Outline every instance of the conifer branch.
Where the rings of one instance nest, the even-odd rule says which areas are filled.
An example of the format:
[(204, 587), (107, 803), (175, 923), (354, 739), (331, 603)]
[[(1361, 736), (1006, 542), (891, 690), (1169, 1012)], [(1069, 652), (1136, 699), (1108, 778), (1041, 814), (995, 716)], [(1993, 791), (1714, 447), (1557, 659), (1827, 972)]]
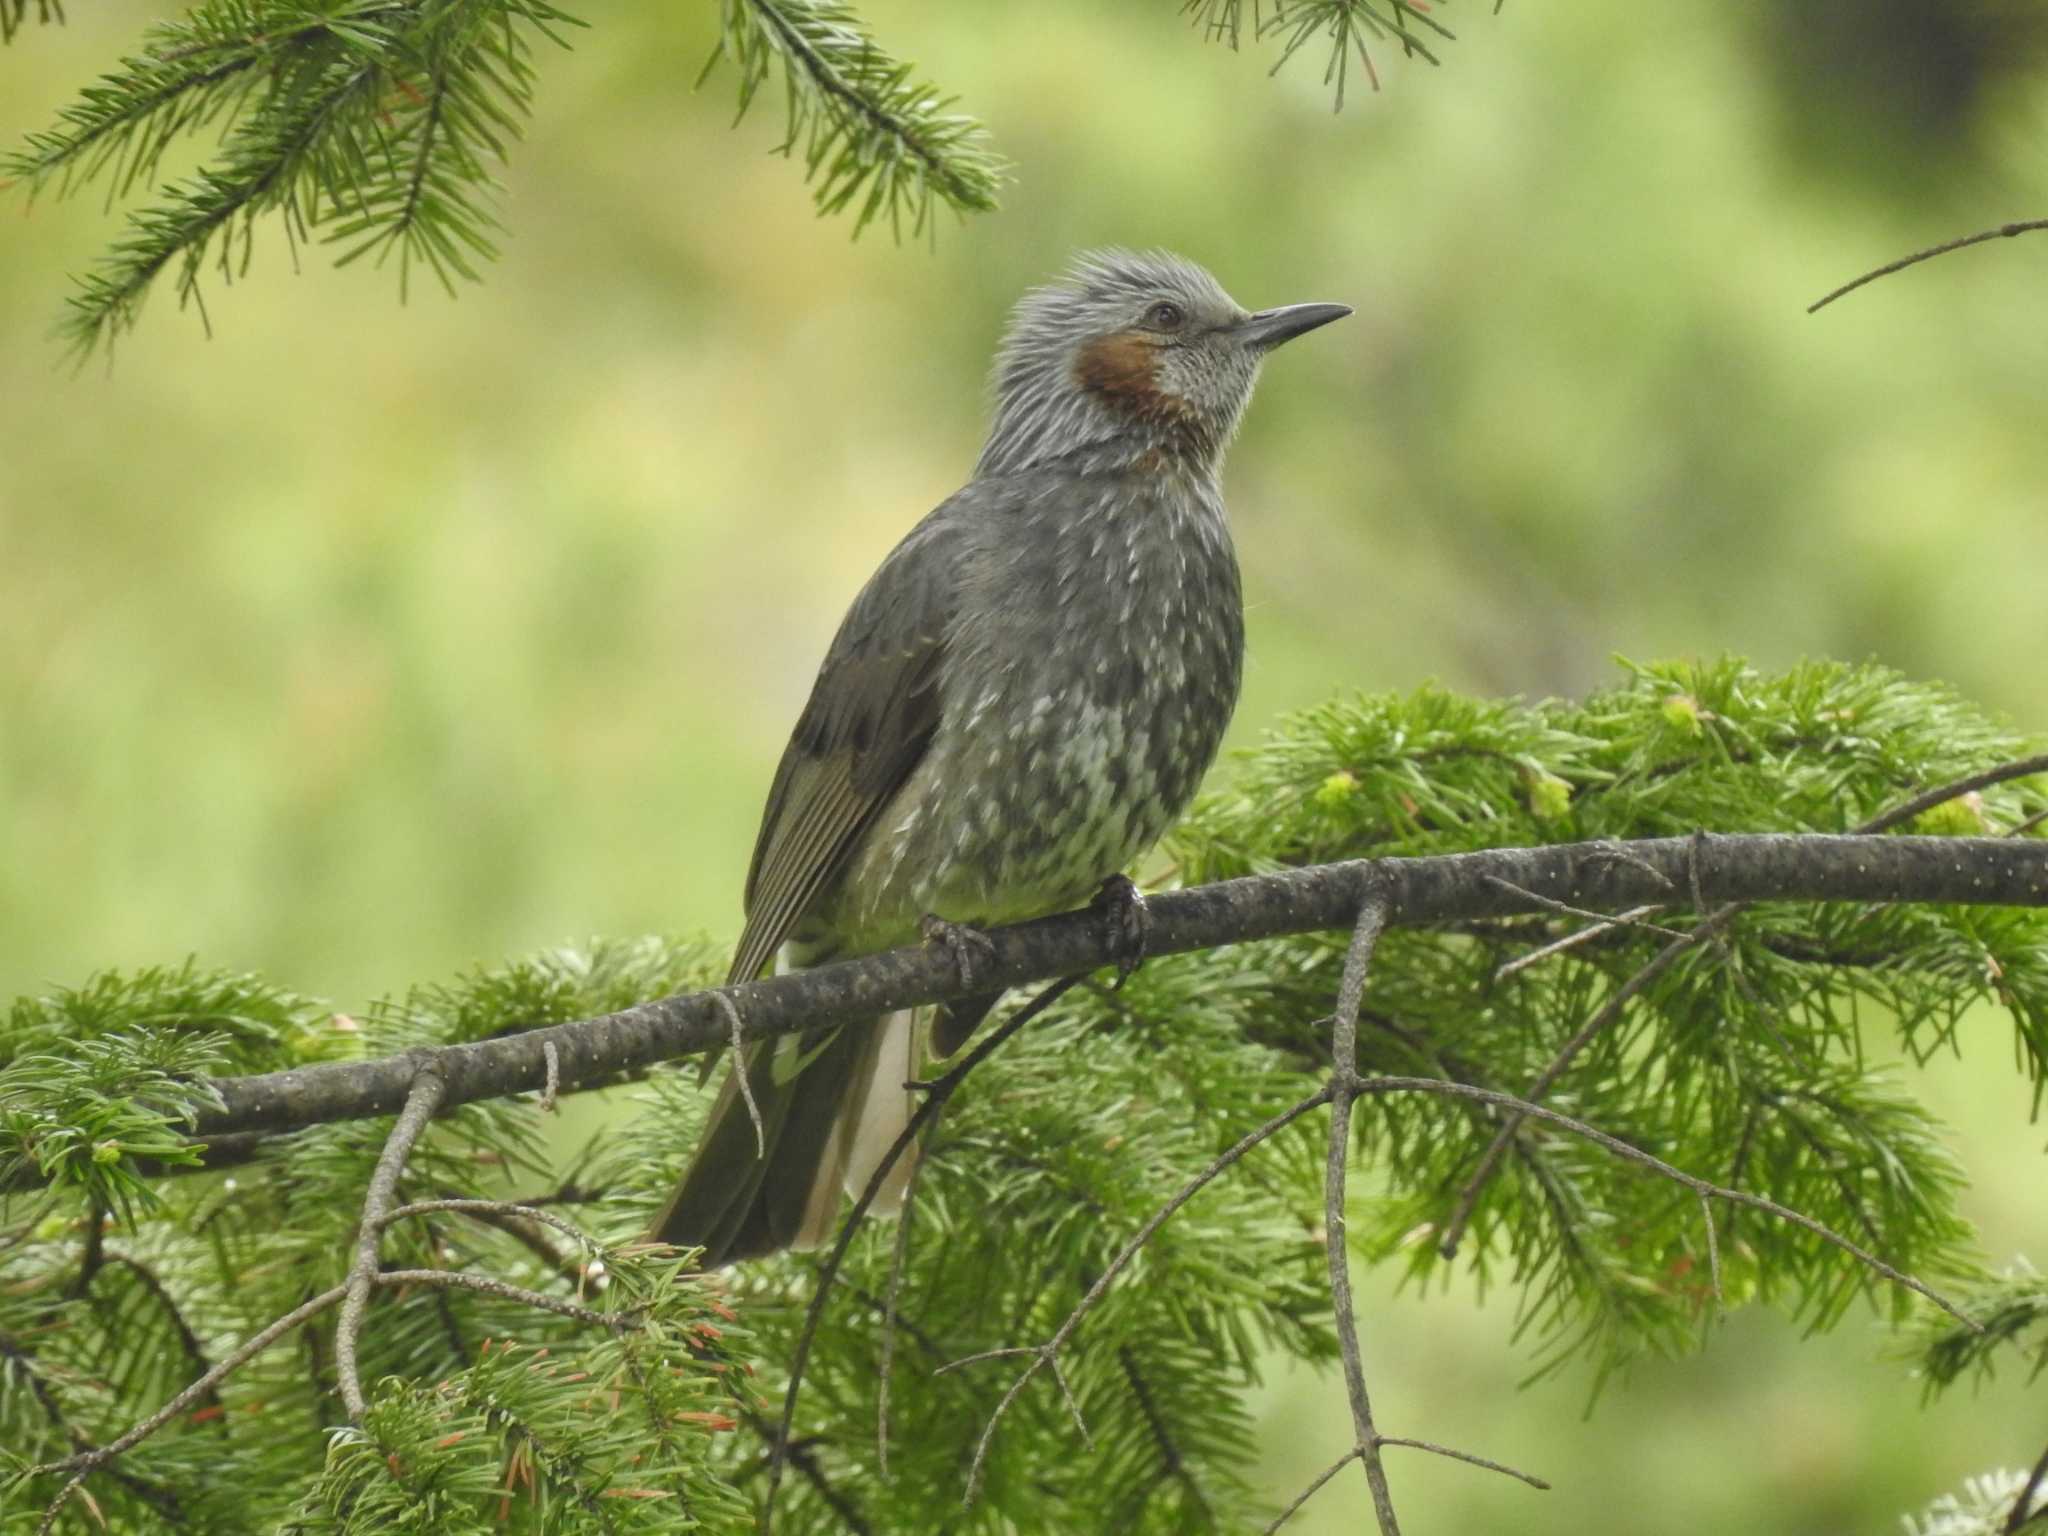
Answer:
[[(1157, 956), (1345, 926), (1371, 881), (1384, 879), (1390, 925), (1415, 926), (1526, 914), (1531, 904), (1495, 881), (1582, 906), (1630, 907), (1684, 879), (1694, 840), (1664, 837), (1629, 844), (1630, 861), (1615, 860), (1610, 843), (1597, 842), (1310, 866), (1151, 895), (1150, 955)], [(2020, 839), (1756, 834), (1708, 836), (1699, 855), (1703, 889), (1712, 899), (2048, 905), (2048, 846)], [(1078, 973), (1116, 962), (1118, 945), (1092, 909), (990, 931), (992, 951), (969, 987), (949, 958), (920, 945), (724, 988), (740, 1012), (748, 1041)], [(547, 1079), (544, 1043), (557, 1047), (562, 1092), (609, 1083), (621, 1073), (730, 1045), (730, 1024), (715, 990), (669, 997), (599, 1017), (424, 1053), (446, 1079), (448, 1106), (542, 1089)], [(196, 1108), (194, 1139), (393, 1114), (402, 1106), (417, 1063), (408, 1056), (205, 1081), (219, 1105)]]
[[(1756, 834), (1644, 840), (1626, 845), (1625, 859), (1606, 841), (1312, 866), (1152, 894), (1148, 953), (1157, 956), (1341, 927), (1373, 881), (1383, 879), (1391, 926), (1429, 926), (1510, 917), (1544, 909), (1533, 897), (1580, 906), (1633, 907), (1685, 881), (1696, 855), (1703, 892), (1711, 899), (1982, 904), (2030, 907), (2048, 906), (2048, 846), (2031, 839)], [(746, 1042), (831, 1023), (859, 1022), (887, 1012), (1086, 972), (1119, 961), (1119, 945), (1092, 908), (991, 931), (992, 950), (969, 986), (948, 957), (920, 945), (719, 989), (680, 994), (594, 1018), (378, 1059), (202, 1080), (190, 1089), (191, 1142), (165, 1151), (197, 1167), (214, 1140), (231, 1138), (227, 1162), (244, 1161), (256, 1151), (252, 1137), (398, 1112), (422, 1063), (445, 1079), (445, 1107), (545, 1089), (553, 1049), (562, 1093), (603, 1086), (656, 1063), (730, 1047), (730, 1006), (738, 1008)], [(0, 1166), (0, 1192), (45, 1183), (33, 1168)]]
[[(1323, 81), (1334, 90), (1333, 110), (1342, 111), (1351, 58), (1355, 54), (1375, 92), (1380, 84), (1368, 43), (1393, 42), (1404, 54), (1434, 65), (1440, 60), (1417, 31), (1418, 27), (1447, 42), (1456, 37), (1422, 0), (1250, 0), (1250, 31), (1258, 41), (1276, 40), (1281, 53), (1271, 72), (1276, 73), (1318, 38), (1327, 40)], [(1183, 0), (1181, 9), (1207, 36), (1237, 50), (1246, 27), (1246, 0)]]
[(315, 1296), (263, 1328), (151, 1414), (114, 1441), (55, 1463), (30, 1468), (31, 1474), (71, 1473), (47, 1509), (36, 1529), (36, 1536), (47, 1536), (63, 1508), (95, 1469), (128, 1451), (217, 1390), (222, 1382), (280, 1337), (307, 1322), (343, 1298), (347, 1285), (337, 1285)]
[[(1080, 1325), (1109, 1292), (1116, 1279), (1170, 1218), (1201, 1190), (1256, 1148), (1308, 1113), (1330, 1101), (1332, 1089), (1326, 1084), (1239, 1139), (1192, 1177), (1127, 1242), (1049, 1338), (1039, 1345), (1001, 1347), (958, 1358), (936, 1369), (936, 1376), (987, 1360), (1028, 1356), (1031, 1362), (1009, 1385), (985, 1424), (976, 1445), (963, 1502), (971, 1506), (980, 1491), (982, 1475), (998, 1426), (1018, 1397), (1040, 1370), (1051, 1369), (1058, 1378), (1060, 1353)], [(1062, 1384), (1063, 1394), (1072, 1405), (1072, 1392)]]
[(1752, 1192), (1718, 1184), (1681, 1170), (1634, 1145), (1585, 1122), (1517, 1096), (1468, 1084), (1432, 1079), (1377, 1075), (1361, 1079), (1358, 1093), (1376, 1095), (1416, 1093), (1462, 1099), (1504, 1109), (1517, 1116), (1555, 1125), (1623, 1160), (1640, 1165), (1702, 1198), (1751, 1208), (1806, 1231), (1844, 1253), (1891, 1284), (1917, 1294), (1951, 1318), (1966, 1331), (1981, 1332), (1983, 1327), (1965, 1312), (1960, 1303), (1891, 1264), (1807, 1214)]
[[(1347, 1064), (1372, 1102), (1342, 1138), (1385, 1182), (1381, 1197), (1348, 1210), (1350, 1257), (1439, 1273), (1434, 1242), (1473, 1157), (1511, 1116), (1525, 1121), (1473, 1222), (1473, 1262), (1514, 1292), (1550, 1363), (1695, 1347), (1715, 1310), (1764, 1300), (1824, 1328), (1859, 1296), (1907, 1321), (1929, 1385), (2048, 1351), (2048, 1285), (2023, 1267), (1995, 1282), (1974, 1272), (1959, 1168), (1929, 1113), (1862, 1054), (1879, 1031), (1916, 1057), (1986, 1044), (1987, 1006), (2010, 1014), (2020, 1067), (2040, 1082), (2048, 1045), (2048, 846), (2022, 832), (2048, 805), (2040, 758), (1951, 696), (1869, 668), (1810, 667), (1773, 679), (1731, 665), (1647, 670), (1583, 704), (1497, 705), (1434, 694), (1343, 701), (1289, 723), (1184, 825), (1174, 847), (1187, 888), (1150, 898), (1150, 961), (1121, 991), (1077, 987), (993, 1055), (924, 1131), (915, 1241), (859, 1243), (849, 1222), (827, 1273), (801, 1257), (681, 1279), (687, 1256), (588, 1242), (549, 1207), (574, 1199), (611, 1240), (636, 1231), (702, 1122), (693, 1074), (645, 1066), (686, 1051), (741, 1042), (1118, 960), (1098, 909), (998, 933), (970, 983), (949, 954), (899, 952), (727, 992), (697, 990), (724, 968), (714, 945), (648, 941), (552, 952), (359, 1009), (343, 1031), (327, 1003), (196, 968), (98, 977), (17, 1001), (0, 1019), (0, 1181), (49, 1186), (0, 1207), (0, 1368), (29, 1389), (0, 1394), (0, 1458), (42, 1506), (81, 1462), (353, 1262), (367, 1187), (390, 1160), (389, 1123), (427, 1063), (449, 1087), (401, 1182), (437, 1197), (386, 1206), (377, 1278), (411, 1300), (372, 1311), (359, 1354), (368, 1412), (336, 1434), (331, 1311), (300, 1326), (311, 1360), (276, 1348), (173, 1423), (177, 1436), (95, 1474), (90, 1505), (116, 1532), (214, 1520), (229, 1488), (236, 1520), (366, 1536), (418, 1497), (482, 1498), (504, 1524), (559, 1510), (566, 1530), (656, 1531), (685, 1504), (706, 1528), (749, 1528), (771, 1461), (786, 1459), (779, 1523), (839, 1524), (879, 1431), (873, 1318), (890, 1316), (907, 1344), (890, 1406), (891, 1528), (937, 1530), (984, 1438), (976, 1520), (1029, 1525), (1049, 1498), (1089, 1529), (1257, 1528), (1236, 1471), (1248, 1453), (1241, 1394), (1264, 1347), (1309, 1364), (1339, 1361), (1329, 1242), (1331, 1138), (1313, 1118)], [(1767, 901), (1640, 989), (1537, 1105), (1527, 1088), (1666, 938), (1598, 915), (1654, 905), (1674, 933), (1739, 900)], [(539, 1155), (536, 1096), (611, 1084), (630, 1071), (649, 1106), (561, 1167)], [(1346, 929), (1374, 896), (1386, 907), (1357, 1028), (1340, 1029)], [(109, 1211), (87, 1328), (44, 1326), (75, 1274), (90, 1212)], [(803, 1346), (804, 1433), (755, 1413), (751, 1371), (784, 1372)], [(931, 1366), (995, 1347), (1043, 1380), (988, 1431), (1010, 1380)], [(155, 1178), (235, 1124), (236, 1177), (165, 1186)], [(1995, 1536), (2024, 1480), (2014, 1472), (1981, 1501), (1980, 1536)], [(482, 1199), (505, 1171), (553, 1194), (522, 1205)], [(1839, 837), (1891, 805), (1916, 836)], [(1219, 1176), (1233, 1137), (1293, 1114)], [(1053, 1338), (1082, 1301), (1090, 1310), (1056, 1352), (1015, 1340)], [(1753, 826), (1791, 836), (1694, 837), (1696, 826)], [(162, 1280), (162, 1298), (121, 1271), (130, 1254)]]
[(140, 303), (159, 276), (175, 268), (179, 300), (204, 310), (200, 282), (210, 266), (225, 284), (247, 270), (258, 222), (275, 214), (293, 246), (315, 237), (339, 244), (337, 263), (398, 253), (401, 295), (414, 262), (425, 262), (445, 287), (478, 277), (477, 261), (492, 257), (491, 164), (503, 159), (533, 99), (532, 34), (560, 43), (562, 29), (580, 23), (543, 0), (300, 0), (207, 0), (183, 20), (152, 29), (143, 50), (80, 94), (49, 131), (33, 134), (0, 167), (33, 193), (105, 182), (111, 199), (154, 184), (168, 149), (216, 126), (221, 146), (199, 169), (138, 210), (72, 299), (64, 331), (80, 354), (109, 342), (134, 324)]
[[(1686, 880), (1702, 919), (1690, 932), (1677, 933), (1651, 924), (1656, 932), (1670, 936), (1670, 942), (1615, 991), (1601, 1008), (1562, 1047), (1524, 1094), (1531, 1101), (1541, 1101), (1585, 1046), (1620, 1018), (1631, 1000), (1696, 944), (1710, 940), (1720, 944), (1728, 924), (1743, 912), (1746, 903), (1732, 902), (1708, 913), (1697, 857), (1687, 860)], [(2001, 764), (1930, 788), (1862, 822), (1852, 835), (1872, 836), (1909, 823), (1932, 810), (1987, 788), (2048, 771), (2048, 754), (2039, 754)], [(1445, 1258), (1454, 1257), (1482, 1192), (1507, 1147), (1519, 1131), (1523, 1118), (1512, 1115), (1501, 1127), (1462, 1186), (1456, 1208), (1438, 1243)], [(1539, 905), (1551, 910), (1573, 911), (1567, 904), (1524, 892)], [(1630, 913), (1604, 919), (1580, 912), (1610, 926), (1636, 922)], [(1559, 946), (1552, 945), (1538, 953), (1554, 953)]]
[(900, 238), (906, 221), (913, 233), (927, 230), (935, 199), (961, 214), (993, 210), (1006, 167), (987, 148), (980, 124), (953, 111), (954, 101), (914, 77), (911, 67), (883, 53), (849, 8), (835, 0), (724, 0), (720, 54), (733, 62), (738, 76), (740, 112), (746, 112), (774, 65), (780, 64), (786, 99), (786, 131), (780, 152), (802, 158), (819, 212), (829, 214), (853, 208), (855, 234), (884, 215)]
[[(44, 1536), (91, 1475), (103, 1469), (122, 1477), (110, 1464), (170, 1423), (202, 1404), (218, 1404), (221, 1385), (285, 1334), (308, 1323), (339, 1302), (346, 1318), (354, 1296), (378, 1289), (464, 1291), (556, 1314), (615, 1335), (642, 1327), (649, 1309), (641, 1305), (607, 1312), (537, 1292), (493, 1276), (460, 1270), (376, 1267), (375, 1235), (399, 1220), (443, 1212), (493, 1216), (509, 1213), (557, 1227), (585, 1247), (600, 1247), (580, 1229), (556, 1216), (505, 1202), (455, 1199), (422, 1201), (394, 1207), (388, 1204), (408, 1152), (432, 1116), (436, 1095), (431, 1074), (422, 1073), (421, 1084), (391, 1134), (371, 1180), (362, 1226), (365, 1236), (346, 1280), (308, 1299), (260, 1329), (113, 1442), (97, 1446), (75, 1436), (80, 1448), (66, 1459), (28, 1468), (24, 1476), (70, 1474), (44, 1511), (36, 1536)], [(360, 1384), (354, 1336), (338, 1325), (335, 1343), (340, 1390), (352, 1418), (360, 1422), (367, 1407)], [(48, 1412), (61, 1424), (61, 1411), (40, 1384), (31, 1355), (18, 1351)], [(360, 1333), (362, 1310), (357, 1306), (353, 1333)], [(0, 1350), (13, 1347), (0, 1335)]]

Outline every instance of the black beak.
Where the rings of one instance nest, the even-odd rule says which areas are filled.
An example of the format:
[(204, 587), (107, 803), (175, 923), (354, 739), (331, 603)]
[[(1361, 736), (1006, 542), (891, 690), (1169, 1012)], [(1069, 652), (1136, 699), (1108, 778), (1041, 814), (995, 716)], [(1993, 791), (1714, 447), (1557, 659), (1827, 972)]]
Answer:
[(1256, 352), (1264, 352), (1307, 332), (1349, 315), (1353, 312), (1350, 306), (1337, 303), (1302, 303), (1274, 308), (1252, 314), (1235, 328), (1243, 345)]

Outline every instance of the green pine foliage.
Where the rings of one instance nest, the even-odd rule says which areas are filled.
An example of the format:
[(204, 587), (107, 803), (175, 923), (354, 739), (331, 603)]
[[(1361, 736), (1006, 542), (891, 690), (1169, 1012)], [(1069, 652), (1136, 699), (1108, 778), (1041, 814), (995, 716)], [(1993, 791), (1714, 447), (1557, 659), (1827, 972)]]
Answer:
[(2048, 1279), (2029, 1266), (2021, 1265), (1998, 1275), (1978, 1278), (1963, 1288), (1968, 1314), (1979, 1326), (1973, 1331), (1937, 1315), (1924, 1316), (1908, 1338), (1909, 1357), (1919, 1367), (1930, 1398), (1959, 1380), (1988, 1378), (2001, 1365), (2023, 1364), (2030, 1380), (2048, 1372)]
[[(814, 1343), (775, 1512), (778, 1531), (1237, 1530), (1263, 1515), (1248, 1491), (1246, 1388), (1277, 1358), (1331, 1362), (1319, 1113), (1302, 1116), (1194, 1195), (1120, 1275), (1059, 1356), (1073, 1404), (1043, 1370), (989, 1434), (975, 1503), (960, 1494), (998, 1401), (1031, 1361), (1023, 1354), (941, 1365), (1048, 1341), (1142, 1225), (1236, 1140), (1321, 1085), (1344, 937), (1333, 933), (1152, 960), (1121, 989), (1078, 987), (968, 1078), (929, 1139), (888, 1330), (898, 1226), (876, 1222), (856, 1237)], [(1956, 1200), (1964, 1177), (1907, 1069), (1930, 1051), (1993, 1049), (1992, 1021), (2008, 1020), (2019, 1068), (2039, 1085), (2048, 1056), (2048, 914), (2011, 910), (1759, 903), (1660, 975), (1561, 1074), (1545, 1101), (1693, 1173), (1789, 1204), (1957, 1298), (1986, 1331), (1967, 1332), (1814, 1235), (1754, 1210), (1716, 1205), (1713, 1243), (1697, 1197), (1552, 1125), (1529, 1121), (1480, 1195), (1455, 1261), (1439, 1252), (1444, 1228), (1500, 1116), (1469, 1099), (1371, 1091), (1359, 1103), (1350, 1232), (1358, 1261), (1393, 1263), (1424, 1284), (1468, 1263), (1520, 1311), (1532, 1371), (1696, 1349), (1723, 1310), (1757, 1301), (1824, 1328), (1862, 1305), (1899, 1324), (1931, 1390), (1988, 1368), (2041, 1368), (2048, 1303), (2037, 1274), (1984, 1272)], [(753, 1530), (769, 1483), (767, 1450), (823, 1256), (798, 1254), (709, 1277), (633, 1242), (694, 1142), (707, 1097), (690, 1062), (623, 1088), (588, 1146), (554, 1134), (533, 1094), (437, 1117), (407, 1165), (399, 1200), (525, 1195), (587, 1233), (444, 1210), (398, 1219), (384, 1237), (386, 1267), (487, 1277), (622, 1317), (612, 1328), (485, 1291), (428, 1285), (375, 1292), (361, 1343), (371, 1410), (349, 1426), (334, 1395), (333, 1308), (291, 1332), (151, 1439), (93, 1476), (58, 1530), (264, 1532)], [(163, 1177), (205, 1074), (270, 1070), (561, 1022), (717, 981), (720, 947), (643, 941), (555, 952), (341, 1017), (305, 998), (191, 967), (94, 982), (14, 1006), (0, 1048), (0, 1532), (32, 1531), (61, 1479), (26, 1469), (112, 1439), (257, 1330), (342, 1281), (384, 1121), (318, 1127), (270, 1141), (231, 1169)], [(1929, 786), (2024, 755), (2028, 747), (1960, 698), (1878, 668), (1817, 664), (1772, 676), (1735, 663), (1626, 668), (1619, 683), (1581, 702), (1493, 703), (1440, 692), (1341, 700), (1282, 723), (1187, 819), (1172, 848), (1181, 882), (1339, 859), (1711, 830), (1843, 832)], [(1554, 913), (1386, 934), (1371, 971), (1360, 1037), (1364, 1071), (1522, 1092), (1666, 937), (1623, 926), (1502, 976), (1500, 967), (1587, 924)], [(1941, 808), (1896, 835), (2017, 832), (2048, 807), (2048, 782), (2010, 781)], [(1690, 928), (1693, 898), (1675, 890), (1657, 921)]]
[[(541, 0), (211, 0), (178, 20), (151, 28), (139, 53), (124, 60), (0, 165), (31, 192), (101, 185), (114, 197), (155, 189), (74, 295), (65, 328), (75, 348), (88, 351), (133, 325), (140, 303), (158, 276), (172, 270), (180, 301), (202, 303), (201, 278), (210, 268), (226, 283), (248, 267), (258, 223), (275, 216), (294, 248), (317, 239), (333, 244), (340, 262), (396, 257), (402, 286), (421, 262), (447, 287), (494, 254), (491, 166), (502, 159), (532, 101), (534, 41), (561, 43), (576, 19)], [(166, 182), (159, 177), (168, 151), (204, 135), (218, 142), (195, 171)]]
[[(274, 219), (292, 248), (323, 242), (341, 264), (367, 259), (396, 266), (402, 294), (419, 266), (451, 292), (497, 254), (496, 177), (533, 104), (539, 43), (564, 46), (581, 20), (546, 0), (205, 0), (180, 19), (151, 28), (138, 51), (81, 92), (52, 125), (0, 160), (0, 176), (59, 194), (98, 185), (112, 198), (145, 197), (72, 298), (64, 332), (80, 353), (111, 342), (131, 326), (156, 279), (168, 273), (181, 302), (204, 307), (202, 280), (210, 273), (225, 285), (248, 268), (258, 226)], [(994, 207), (1003, 164), (986, 149), (980, 127), (878, 45), (836, 0), (726, 0), (719, 54), (734, 63), (743, 113), (772, 72), (782, 81), (787, 113), (785, 152), (801, 157), (821, 211), (923, 231), (939, 204), (964, 214)], [(204, 157), (191, 173), (165, 179), (166, 156), (195, 143)], [(9, 38), (25, 17), (25, 0), (0, 0), (0, 19)]]
[(985, 146), (983, 130), (973, 119), (953, 111), (954, 100), (915, 78), (912, 67), (889, 56), (865, 33), (853, 11), (834, 0), (724, 0), (720, 55), (731, 61), (738, 75), (740, 110), (745, 112), (770, 74), (779, 70), (787, 108), (783, 153), (801, 156), (820, 214), (852, 211), (856, 233), (880, 217), (898, 234), (928, 230), (935, 201), (963, 214), (994, 209), (1005, 167)]
[(1375, 44), (1394, 44), (1406, 56), (1438, 64), (1431, 40), (1452, 41), (1456, 35), (1435, 15), (1432, 6), (1412, 0), (1253, 0), (1248, 8), (1243, 0), (1183, 0), (1182, 9), (1207, 35), (1237, 50), (1247, 26), (1257, 40), (1277, 42), (1279, 56), (1273, 67), (1274, 74), (1312, 44), (1320, 43), (1325, 50), (1324, 83), (1333, 88), (1334, 108), (1341, 111), (1353, 56), (1375, 90), (1379, 83), (1370, 48)]
[[(143, 301), (161, 276), (205, 319), (204, 279), (227, 285), (249, 268), (259, 227), (274, 222), (292, 249), (324, 243), (339, 265), (366, 259), (396, 267), (402, 297), (420, 267), (452, 294), (458, 281), (476, 281), (498, 251), (497, 175), (533, 106), (543, 42), (561, 49), (584, 21), (547, 0), (199, 0), (179, 19), (150, 27), (138, 48), (62, 108), (55, 124), (0, 157), (0, 186), (18, 182), (29, 195), (101, 187), (111, 201), (142, 198), (70, 299), (62, 331), (80, 356), (110, 345), (135, 324)], [(901, 236), (932, 233), (941, 207), (962, 216), (994, 209), (1008, 169), (975, 119), (880, 44), (843, 0), (720, 0), (720, 41), (703, 74), (729, 61), (742, 116), (772, 77), (781, 85), (785, 128), (779, 151), (801, 162), (820, 215), (848, 214), (855, 233), (880, 220)], [(1370, 46), (1387, 44), (1434, 64), (1431, 43), (1453, 37), (1429, 6), (1410, 0), (1281, 0), (1247, 9), (1241, 0), (1185, 0), (1183, 8), (1206, 34), (1236, 48), (1245, 29), (1279, 47), (1276, 70), (1304, 51), (1319, 51), (1339, 109), (1354, 62), (1377, 84)], [(30, 17), (30, 0), (0, 0), (0, 42), (11, 41)], [(166, 178), (165, 161), (181, 152), (200, 161), (193, 170)], [(36, 20), (62, 21), (59, 0), (33, 0)]]

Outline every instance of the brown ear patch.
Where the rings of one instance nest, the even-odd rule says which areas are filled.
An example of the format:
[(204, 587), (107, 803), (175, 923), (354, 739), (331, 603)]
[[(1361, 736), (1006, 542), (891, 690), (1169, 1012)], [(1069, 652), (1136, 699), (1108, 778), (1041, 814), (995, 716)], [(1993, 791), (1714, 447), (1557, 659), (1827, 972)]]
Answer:
[(1125, 331), (1093, 339), (1080, 348), (1076, 363), (1076, 378), (1082, 387), (1139, 409), (1156, 408), (1159, 391), (1157, 383), (1158, 344), (1140, 332)]
[(1091, 340), (1081, 347), (1075, 361), (1075, 382), (1130, 415), (1161, 424), (1199, 444), (1208, 439), (1198, 412), (1185, 398), (1161, 386), (1158, 374), (1162, 343), (1142, 331), (1122, 331)]

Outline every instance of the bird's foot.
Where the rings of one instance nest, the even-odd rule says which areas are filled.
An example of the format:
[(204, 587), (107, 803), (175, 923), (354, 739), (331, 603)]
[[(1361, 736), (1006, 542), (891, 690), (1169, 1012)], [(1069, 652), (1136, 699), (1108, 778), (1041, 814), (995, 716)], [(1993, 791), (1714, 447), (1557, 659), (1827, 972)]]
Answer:
[(995, 945), (986, 933), (969, 925), (952, 922), (927, 912), (920, 920), (920, 933), (926, 946), (943, 948), (951, 954), (962, 986), (972, 988), (983, 967), (993, 962)]
[(1146, 958), (1152, 927), (1152, 918), (1146, 898), (1129, 878), (1119, 872), (1105, 880), (1094, 901), (1094, 906), (1104, 914), (1110, 943), (1117, 962), (1118, 974), (1115, 986), (1120, 989)]

